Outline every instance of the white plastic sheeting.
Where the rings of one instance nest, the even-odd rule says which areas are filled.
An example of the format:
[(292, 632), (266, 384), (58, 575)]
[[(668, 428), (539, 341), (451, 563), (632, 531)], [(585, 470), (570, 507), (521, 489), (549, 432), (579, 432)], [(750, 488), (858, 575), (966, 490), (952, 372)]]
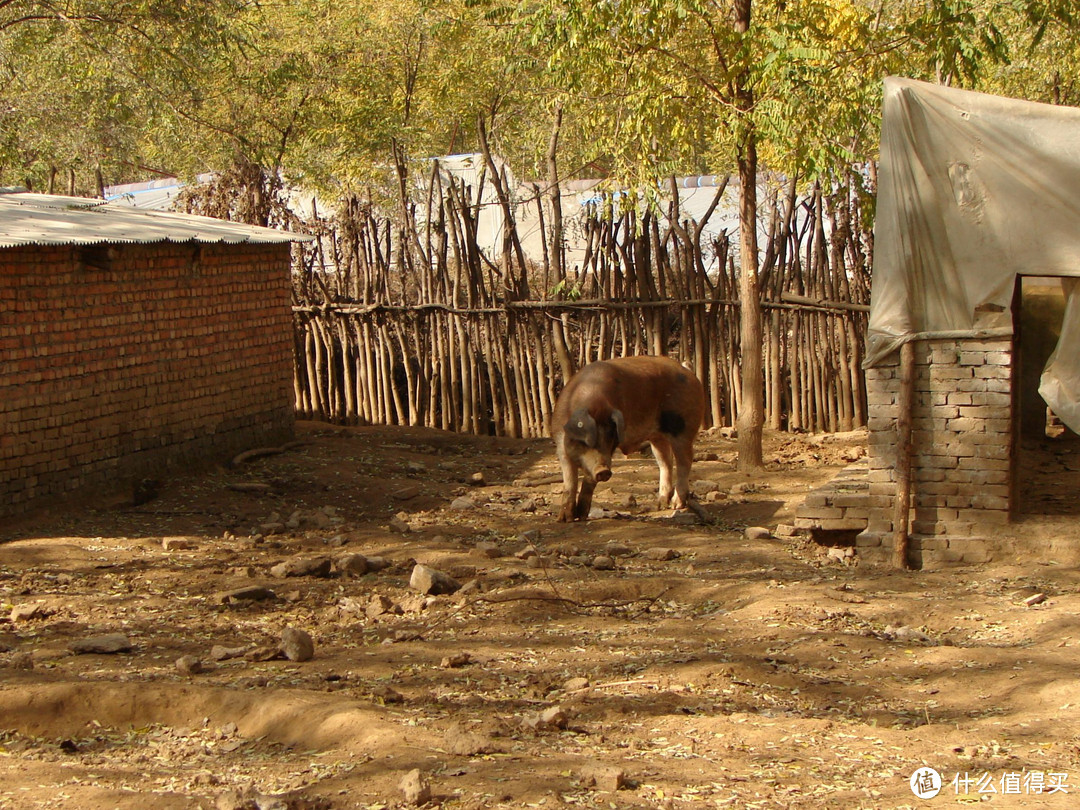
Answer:
[[(866, 365), (877, 364), (907, 340), (936, 333), (1011, 334), (1011, 305), (1017, 275), (1080, 277), (1080, 109), (1033, 103), (890, 77), (885, 82), (874, 267)], [(1080, 296), (1070, 295), (1059, 344), (1044, 375), (1042, 392), (1055, 412), (1076, 431), (1080, 422)]]

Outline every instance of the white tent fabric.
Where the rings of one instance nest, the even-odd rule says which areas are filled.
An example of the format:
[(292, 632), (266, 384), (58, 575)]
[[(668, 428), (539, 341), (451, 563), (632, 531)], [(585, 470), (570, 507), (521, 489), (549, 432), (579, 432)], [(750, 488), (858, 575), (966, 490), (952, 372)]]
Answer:
[(925, 332), (971, 331), (989, 328), (1008, 335), (1011, 331), (1010, 306), (1017, 274), (1080, 277), (1080, 109), (1033, 103), (890, 77), (885, 83), (874, 266), (867, 365), (878, 363), (907, 339)]
[[(866, 366), (876, 365), (907, 340), (922, 336), (976, 337), (1012, 334), (1011, 304), (1017, 275), (1080, 277), (1080, 109), (1033, 103), (890, 77), (885, 82), (874, 267)], [(1080, 352), (1074, 348), (1080, 340), (1080, 295), (1070, 292), (1061, 338), (1043, 376), (1040, 392), (1054, 411), (1074, 430), (1080, 429)]]

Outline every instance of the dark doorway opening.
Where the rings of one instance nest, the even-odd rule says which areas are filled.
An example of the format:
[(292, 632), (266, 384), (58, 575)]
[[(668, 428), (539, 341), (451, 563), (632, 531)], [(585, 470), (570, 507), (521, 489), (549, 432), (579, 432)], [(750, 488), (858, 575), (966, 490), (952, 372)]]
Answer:
[(1014, 518), (1026, 515), (1080, 515), (1080, 437), (1062, 423), (1048, 407), (1038, 392), (1042, 372), (1060, 337), (1065, 306), (1065, 296), (1060, 277), (1027, 276), (1018, 278), (1014, 302), (1014, 358), (1013, 381), (1014, 441), (1012, 456), (1012, 511)]

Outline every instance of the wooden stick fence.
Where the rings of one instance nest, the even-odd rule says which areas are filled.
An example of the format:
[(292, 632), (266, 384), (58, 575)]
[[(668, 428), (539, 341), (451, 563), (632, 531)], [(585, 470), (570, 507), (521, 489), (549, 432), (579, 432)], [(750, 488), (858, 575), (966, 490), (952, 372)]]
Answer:
[[(568, 373), (592, 360), (635, 354), (669, 354), (690, 366), (706, 385), (708, 425), (734, 425), (740, 393), (737, 264), (725, 233), (704, 244), (702, 223), (682, 219), (675, 187), (666, 217), (651, 209), (621, 209), (609, 195), (580, 222), (586, 251), (579, 266), (567, 269), (561, 233), (545, 234), (543, 263), (529, 262), (514, 222), (509, 185), (489, 156), (478, 191), (444, 174), (436, 162), (421, 193), (410, 193), (404, 158), (396, 153), (400, 207), (394, 216), (380, 216), (370, 202), (349, 198), (333, 219), (320, 221), (317, 241), (299, 258), (294, 287), (296, 342), (295, 396), (297, 416), (344, 423), (420, 425), (470, 433), (533, 437), (547, 434), (555, 400)], [(793, 182), (770, 202), (771, 218), (760, 274), (765, 328), (764, 357), (767, 425), (777, 429), (837, 431), (865, 424), (865, 387), (860, 369), (869, 299), (870, 240), (861, 228), (858, 197), (848, 184), (798, 197)], [(503, 219), (502, 243), (494, 259), (481, 250), (478, 234), (483, 183), (492, 185)], [(544, 223), (545, 205), (540, 194), (530, 204)]]

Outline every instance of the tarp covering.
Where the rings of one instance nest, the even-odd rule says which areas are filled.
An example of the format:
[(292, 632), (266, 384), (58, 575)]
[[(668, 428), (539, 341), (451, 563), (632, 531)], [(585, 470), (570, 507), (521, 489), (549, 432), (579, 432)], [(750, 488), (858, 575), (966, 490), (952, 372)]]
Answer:
[[(878, 364), (905, 340), (921, 333), (962, 332), (990, 329), (997, 334), (1011, 334), (1011, 304), (1017, 274), (1080, 277), (1080, 109), (1040, 104), (943, 87), (905, 79), (890, 78), (885, 81), (873, 282), (866, 365)], [(1080, 353), (1059, 351), (1059, 360)], [(1080, 331), (1064, 325), (1063, 335)]]

